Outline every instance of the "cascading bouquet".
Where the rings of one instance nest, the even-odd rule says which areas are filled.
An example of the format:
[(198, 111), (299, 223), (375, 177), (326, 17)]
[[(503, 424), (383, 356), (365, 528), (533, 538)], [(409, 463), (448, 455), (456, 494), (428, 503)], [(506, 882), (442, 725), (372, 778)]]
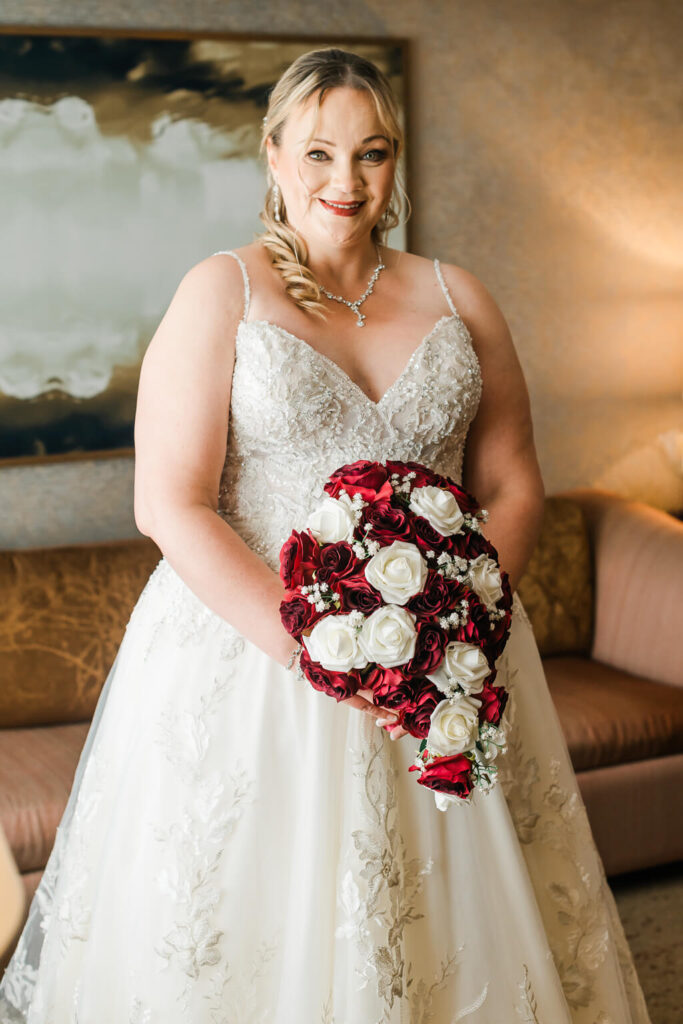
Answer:
[(302, 645), (298, 671), (312, 686), (340, 701), (363, 689), (371, 690), (374, 705), (392, 710), (404, 730), (422, 740), (410, 771), (421, 771), (417, 781), (433, 791), (438, 808), (445, 811), (452, 801), (470, 801), (475, 788), (487, 793), (496, 782), (495, 757), (506, 749), (504, 727), (500, 726), (508, 695), (504, 687), (495, 685), (496, 662), (509, 638), (512, 596), (507, 573), (499, 567), (496, 549), (480, 532), (488, 514), (471, 495), (449, 478), (415, 462), (362, 460), (336, 469), (324, 485), (325, 497), (309, 515), (303, 531), (293, 530), (280, 550), (280, 575), (287, 592), (279, 607), (284, 628)]

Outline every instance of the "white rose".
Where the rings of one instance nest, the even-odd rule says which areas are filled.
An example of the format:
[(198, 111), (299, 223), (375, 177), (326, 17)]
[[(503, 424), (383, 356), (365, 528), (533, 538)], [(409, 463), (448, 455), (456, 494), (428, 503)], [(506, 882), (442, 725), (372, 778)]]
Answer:
[(450, 695), (452, 691), (452, 680), (458, 683), (467, 694), (476, 693), (482, 690), (484, 681), (491, 671), (489, 664), (480, 647), (462, 641), (451, 641), (446, 646), (443, 659), (432, 673), (427, 673), (427, 677), (443, 692)]
[(403, 541), (396, 541), (381, 549), (366, 562), (364, 573), (368, 582), (380, 592), (383, 599), (387, 604), (404, 605), (413, 596), (422, 590), (428, 573), (428, 566), (416, 545)]
[(355, 519), (348, 496), (342, 494), (339, 499), (326, 495), (320, 503), (309, 515), (305, 525), (311, 532), (319, 543), (324, 544), (342, 541), (352, 542), (355, 525)]
[(351, 618), (354, 613), (348, 614), (327, 615), (316, 623), (309, 635), (303, 635), (302, 641), (312, 660), (318, 662), (325, 669), (347, 673), (351, 668), (365, 668), (368, 662), (358, 643), (358, 635), (353, 624), (357, 617)]
[(443, 792), (433, 791), (437, 809), (445, 812), (452, 803), (461, 803), (466, 802), (462, 798), (449, 794)]
[(413, 488), (411, 492), (409, 506), (413, 512), (427, 519), (432, 527), (445, 536), (459, 533), (464, 522), (464, 516), (452, 492), (440, 487), (427, 485), (420, 487)]
[(471, 562), (469, 571), (472, 588), (485, 605), (489, 608), (493, 607), (503, 595), (500, 572), (496, 562), (483, 553)]
[(359, 644), (368, 661), (376, 662), (386, 668), (403, 664), (414, 655), (416, 642), (415, 616), (406, 609), (400, 606), (390, 604), (378, 608), (366, 618), (359, 636)]
[(432, 712), (427, 740), (427, 749), (432, 753), (447, 756), (463, 753), (473, 747), (478, 736), (479, 728), (478, 710), (482, 702), (470, 696), (461, 696), (455, 700), (442, 700)]

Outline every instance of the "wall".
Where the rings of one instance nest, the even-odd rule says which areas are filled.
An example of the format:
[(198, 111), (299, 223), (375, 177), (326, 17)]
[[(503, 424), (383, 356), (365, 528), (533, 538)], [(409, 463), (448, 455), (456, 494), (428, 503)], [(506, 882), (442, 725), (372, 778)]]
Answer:
[[(683, 51), (683, 7), (673, 0), (605, 2), (598, 0), (501, 0), (418, 2), (391, 0), (312, 2), (194, 2), (134, 3), (0, 0), (0, 24), (79, 25), (274, 33), (408, 37), (412, 43), (411, 145), (413, 146), (413, 251), (462, 265), (482, 279), (497, 300), (510, 324), (530, 390), (538, 451), (548, 494), (574, 485), (601, 485), (672, 508), (682, 506), (680, 430), (683, 219), (681, 104)], [(23, 546), (136, 535), (132, 511), (132, 460), (113, 458), (0, 469), (0, 546)]]

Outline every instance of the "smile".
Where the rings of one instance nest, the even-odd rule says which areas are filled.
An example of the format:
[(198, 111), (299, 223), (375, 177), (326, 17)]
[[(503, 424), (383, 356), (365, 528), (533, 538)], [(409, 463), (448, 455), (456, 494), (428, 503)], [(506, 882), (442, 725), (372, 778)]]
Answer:
[(320, 198), (319, 200), (323, 206), (332, 212), (337, 215), (348, 216), (352, 215), (358, 211), (364, 203), (365, 201), (347, 203), (333, 202)]

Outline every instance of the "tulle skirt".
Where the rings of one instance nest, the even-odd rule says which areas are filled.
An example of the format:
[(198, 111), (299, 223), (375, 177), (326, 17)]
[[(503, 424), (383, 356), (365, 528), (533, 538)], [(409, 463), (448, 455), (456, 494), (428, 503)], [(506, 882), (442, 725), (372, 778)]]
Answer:
[(500, 757), (500, 782), (491, 792), (441, 811), (409, 770), (419, 742), (409, 735), (394, 741), (366, 714), (321, 694), (281, 666), (205, 606), (162, 558), (137, 602), (97, 706), (54, 846), (13, 958), (0, 984), (1, 1024), (411, 1024), (513, 1024), (649, 1024), (649, 1018), (613, 899), (595, 846), (529, 622), (516, 594), (509, 643), (499, 662), (499, 679), (510, 690), (508, 751)]

